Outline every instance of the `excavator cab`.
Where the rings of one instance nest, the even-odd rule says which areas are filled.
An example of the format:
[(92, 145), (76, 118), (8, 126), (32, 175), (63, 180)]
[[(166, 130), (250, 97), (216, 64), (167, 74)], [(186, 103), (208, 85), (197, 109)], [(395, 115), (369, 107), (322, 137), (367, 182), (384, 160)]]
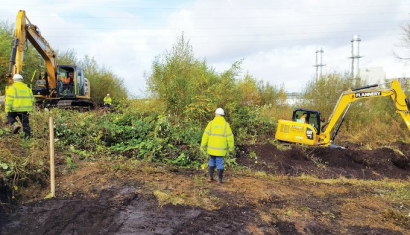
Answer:
[[(32, 89), (34, 95), (43, 95), (45, 96), (50, 94), (48, 87), (48, 82), (47, 80), (48, 76), (47, 72), (40, 72), (38, 76), (38, 78), (35, 82), (34, 86)], [(34, 77), (37, 70), (36, 70), (33, 75), (32, 81)]]
[[(292, 120), (279, 120), (278, 123), (277, 130), (275, 135), (275, 139), (285, 142), (297, 143), (311, 145), (315, 145), (319, 142), (318, 137), (321, 131), (321, 122), (322, 120), (320, 112), (313, 110), (299, 108), (295, 108), (292, 115)], [(305, 118), (301, 121), (301, 117), (306, 114)]]
[(36, 81), (36, 85), (33, 89), (33, 93), (39, 105), (46, 106), (53, 106), (65, 108), (70, 107), (86, 107), (93, 108), (93, 103), (89, 101), (89, 87), (88, 80), (84, 76), (83, 69), (77, 66), (69, 65), (58, 65), (55, 76), (56, 80), (51, 79), (46, 72), (44, 77)]
[(317, 134), (320, 134), (321, 126), (321, 120), (322, 120), (320, 112), (312, 110), (297, 108), (295, 109), (294, 110), (292, 116), (292, 120), (296, 122), (305, 114), (307, 115), (305, 123), (309, 124), (315, 128)]
[(76, 94), (75, 95), (74, 84), (74, 68), (70, 66), (58, 66), (57, 81), (57, 93), (59, 97), (64, 98), (74, 98)]

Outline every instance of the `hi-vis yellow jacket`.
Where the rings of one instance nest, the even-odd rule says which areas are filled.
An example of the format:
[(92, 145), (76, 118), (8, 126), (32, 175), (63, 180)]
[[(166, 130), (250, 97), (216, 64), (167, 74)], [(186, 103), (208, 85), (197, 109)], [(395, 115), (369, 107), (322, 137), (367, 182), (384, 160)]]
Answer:
[(104, 96), (103, 102), (104, 100), (104, 105), (108, 104), (109, 105), (113, 104), (112, 103), (112, 101), (111, 97), (106, 96), (105, 98)]
[(220, 116), (216, 116), (213, 120), (209, 122), (203, 134), (201, 144), (201, 151), (205, 151), (209, 155), (221, 157), (225, 157), (228, 151), (233, 152), (234, 150), (234, 137), (231, 130), (229, 123), (225, 121), (224, 117)]
[(34, 101), (34, 99), (33, 94), (31, 90), (27, 85), (22, 82), (14, 82), (13, 84), (8, 87), (6, 91), (5, 104), (5, 111), (8, 112), (29, 112), (33, 111)]

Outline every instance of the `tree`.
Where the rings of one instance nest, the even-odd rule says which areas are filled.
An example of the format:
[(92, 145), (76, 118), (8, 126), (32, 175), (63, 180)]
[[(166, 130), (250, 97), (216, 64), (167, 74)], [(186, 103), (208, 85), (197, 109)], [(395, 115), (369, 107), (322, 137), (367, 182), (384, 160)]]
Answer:
[[(187, 106), (194, 110), (203, 110), (197, 112), (201, 112), (207, 107), (192, 107), (193, 101), (207, 97), (210, 91), (211, 86), (217, 82), (220, 78), (213, 70), (208, 67), (205, 61), (201, 61), (194, 58), (192, 47), (182, 34), (170, 51), (167, 51), (161, 56), (156, 57), (152, 65), (152, 74), (145, 74), (149, 91), (152, 98), (159, 99), (165, 103), (167, 111), (179, 115), (183, 114)], [(212, 100), (211, 103), (217, 103)]]
[(242, 102), (240, 103), (243, 105), (255, 106), (256, 105), (261, 105), (261, 96), (258, 90), (257, 83), (258, 82), (254, 79), (248, 74), (246, 74), (243, 80), (239, 81), (238, 86), (238, 88), (241, 94), (244, 94), (241, 98)]
[(335, 71), (334, 72), (326, 74), (317, 79), (318, 78), (312, 78), (307, 84), (305, 88), (302, 93), (302, 107), (321, 111), (324, 116), (329, 116), (333, 110), (342, 92), (350, 88), (354, 87), (354, 82), (350, 77), (348, 72), (343, 73)]
[[(97, 103), (103, 104), (103, 99), (108, 92), (113, 98), (113, 102), (120, 100), (128, 99), (128, 95), (123, 80), (116, 75), (109, 69), (103, 66), (100, 66), (95, 59), (90, 57), (86, 55), (83, 59), (77, 61), (78, 65), (84, 69), (85, 76), (90, 82), (91, 94), (91, 98)], [(72, 59), (77, 60), (71, 55), (72, 51), (68, 51), (66, 55), (61, 57), (68, 62)]]
[(283, 103), (286, 98), (286, 92), (282, 84), (279, 88), (270, 84), (267, 82), (259, 81), (257, 84), (257, 88), (260, 96), (261, 98), (261, 105), (278, 105)]
[(167, 51), (161, 56), (156, 57), (152, 65), (152, 72), (149, 74), (145, 74), (151, 98), (160, 100), (165, 104), (167, 112), (182, 117), (183, 120), (194, 120), (203, 123), (210, 118), (217, 107), (224, 107), (228, 117), (230, 112), (236, 112), (239, 108), (243, 107), (252, 114), (250, 110), (255, 108), (259, 105), (268, 104), (274, 104), (276, 99), (285, 95), (283, 89), (277, 89), (272, 86), (258, 82), (250, 74), (246, 74), (240, 79), (242, 60), (235, 61), (230, 68), (225, 71), (218, 73), (212, 68), (208, 66), (205, 60), (199, 60), (195, 58), (192, 47), (182, 34), (170, 51)]
[[(394, 55), (396, 58), (405, 63), (409, 63), (410, 61), (410, 21), (408, 22), (402, 26), (401, 27), (403, 31), (403, 34), (401, 38), (401, 44), (398, 46), (407, 50), (407, 52), (403, 52), (400, 54), (395, 52)], [(403, 53), (406, 53), (404, 56)]]
[(3, 21), (4, 22), (0, 22), (0, 95), (4, 95), (4, 94), (6, 83), (5, 75), (8, 73), (10, 61), (10, 57), (11, 51), (13, 30), (11, 24), (8, 23)]
[[(6, 22), (0, 22), (0, 75), (3, 77), (8, 71), (9, 64), (11, 51), (13, 30), (12, 25)], [(4, 79), (2, 79), (0, 83), (4, 85)]]
[[(0, 22), (0, 74), (1, 78), (0, 83), (0, 90), (3, 92), (7, 81), (4, 78), (7, 73), (9, 73), (10, 58), (12, 49), (13, 39), (13, 33), (14, 29), (12, 24), (2, 21), (4, 22)], [(29, 43), (24, 53), (24, 64), (22, 74), (26, 83), (33, 83), (34, 77), (36, 75), (40, 75), (39, 71), (43, 64), (43, 59), (39, 55), (35, 48)]]

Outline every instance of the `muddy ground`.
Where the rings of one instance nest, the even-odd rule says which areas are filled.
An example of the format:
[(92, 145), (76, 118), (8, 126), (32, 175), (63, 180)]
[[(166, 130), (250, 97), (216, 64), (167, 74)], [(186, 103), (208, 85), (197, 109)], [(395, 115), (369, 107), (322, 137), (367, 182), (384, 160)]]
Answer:
[[(227, 169), (224, 185), (206, 183), (205, 170), (166, 169), (144, 170), (106, 175), (94, 164), (85, 164), (76, 172), (77, 176), (57, 174), (57, 198), (44, 200), (44, 193), (47, 189), (30, 188), (32, 196), (27, 196), (22, 204), (13, 206), (4, 202), (0, 208), (0, 234), (142, 234), (203, 234), (289, 234), (293, 235), (304, 234), (324, 235), (331, 234), (360, 234), (377, 235), (410, 234), (410, 220), (403, 217), (390, 218), (387, 209), (396, 206), (371, 197), (374, 193), (371, 188), (353, 188), (349, 185), (307, 184), (299, 180), (295, 180), (295, 176), (310, 175), (322, 179), (357, 179), (369, 181), (394, 180), (408, 181), (410, 176), (410, 148), (404, 144), (400, 144), (393, 148), (386, 147), (375, 150), (362, 150), (353, 145), (347, 149), (309, 148), (294, 147), (282, 152), (270, 144), (249, 146), (238, 146), (237, 164), (253, 171)], [(159, 196), (167, 194), (186, 203), (164, 203), (158, 200)], [(409, 203), (395, 209), (410, 214)], [(254, 178), (255, 172), (265, 177)], [(272, 180), (269, 175), (276, 176)]]

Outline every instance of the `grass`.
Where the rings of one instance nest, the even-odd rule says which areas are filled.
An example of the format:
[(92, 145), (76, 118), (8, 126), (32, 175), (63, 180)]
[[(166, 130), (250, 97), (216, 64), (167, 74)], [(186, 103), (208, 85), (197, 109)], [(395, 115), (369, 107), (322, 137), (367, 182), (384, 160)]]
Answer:
[(271, 140), (269, 143), (276, 147), (279, 150), (284, 151), (290, 149), (291, 149), (291, 146), (289, 144), (278, 142), (280, 141), (275, 140)]
[[(406, 231), (408, 227), (408, 208), (410, 208), (410, 181), (398, 180), (368, 181), (342, 178), (336, 179), (319, 179), (315, 177), (304, 175), (298, 177), (278, 176), (242, 169), (229, 169), (227, 173), (227, 183), (221, 186), (207, 183), (206, 178), (203, 171), (189, 171), (182, 169), (140, 161), (134, 159), (120, 158), (113, 160), (80, 161), (76, 171), (63, 175), (58, 175), (57, 195), (61, 198), (80, 194), (95, 198), (100, 190), (107, 187), (118, 187), (124, 184), (138, 185), (139, 193), (151, 194), (156, 197), (160, 207), (168, 204), (203, 208), (209, 210), (217, 210), (223, 207), (247, 207), (254, 208), (262, 221), (269, 221), (273, 223), (280, 221), (287, 221), (300, 226), (309, 221), (316, 221), (331, 227), (335, 224), (345, 224), (345, 226), (367, 226), (371, 224), (396, 231)], [(46, 192), (39, 192), (44, 197)], [(26, 191), (27, 195), (34, 191)]]

